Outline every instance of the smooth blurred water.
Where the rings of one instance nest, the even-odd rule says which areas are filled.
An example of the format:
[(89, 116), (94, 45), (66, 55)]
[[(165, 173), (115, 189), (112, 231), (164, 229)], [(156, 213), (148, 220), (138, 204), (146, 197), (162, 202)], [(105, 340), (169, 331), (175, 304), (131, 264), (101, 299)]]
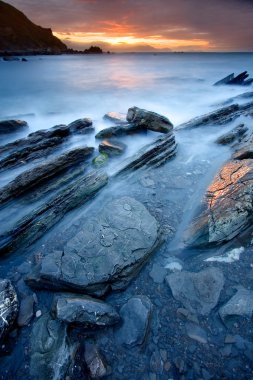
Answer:
[(30, 125), (31, 130), (46, 128), (59, 123), (68, 123), (74, 119), (87, 116), (94, 119), (98, 131), (103, 127), (102, 115), (109, 111), (117, 111), (126, 112), (128, 108), (134, 105), (155, 111), (167, 115), (174, 124), (178, 124), (193, 117), (211, 110), (210, 106), (218, 102), (248, 90), (253, 87), (222, 86), (218, 87), (212, 86), (214, 82), (233, 72), (237, 73), (247, 69), (253, 76), (253, 54), (216, 54), (210, 53), (180, 54), (121, 54), (72, 56), (42, 56), (28, 57), (28, 62), (15, 61), (11, 62), (0, 61), (0, 117), (31, 113), (35, 113), (35, 117), (26, 117)]

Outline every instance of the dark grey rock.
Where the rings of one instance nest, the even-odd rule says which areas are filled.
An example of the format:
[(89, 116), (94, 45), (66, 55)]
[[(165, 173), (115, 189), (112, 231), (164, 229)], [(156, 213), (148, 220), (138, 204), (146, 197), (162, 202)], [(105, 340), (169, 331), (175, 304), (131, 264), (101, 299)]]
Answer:
[(109, 112), (105, 114), (103, 118), (108, 121), (112, 122), (116, 124), (127, 124), (126, 115), (126, 114), (118, 112)]
[(154, 112), (145, 110), (146, 109), (141, 109), (137, 107), (132, 107), (128, 109), (127, 117), (127, 121), (139, 127), (148, 129), (157, 132), (166, 133), (171, 132), (173, 128), (173, 124), (165, 117)]
[(231, 74), (220, 80), (214, 84), (215, 86), (220, 85), (240, 85), (245, 86), (250, 85), (253, 81), (253, 79), (247, 79), (249, 76), (250, 75), (246, 72), (248, 71), (245, 71), (236, 76), (234, 76), (234, 73)]
[(174, 298), (183, 304), (185, 308), (186, 308), (193, 313), (197, 313), (203, 315), (208, 315), (213, 308), (217, 305), (221, 291), (224, 285), (224, 277), (222, 271), (218, 268), (214, 268), (210, 267), (197, 273), (183, 271), (170, 274), (166, 277), (166, 280), (171, 289)]
[(34, 299), (33, 295), (29, 295), (21, 300), (20, 305), (19, 313), (17, 322), (20, 327), (28, 325), (32, 318), (34, 314)]
[(32, 188), (37, 186), (46, 181), (54, 177), (58, 174), (81, 162), (82, 162), (88, 158), (93, 154), (94, 148), (87, 147), (83, 148), (77, 148), (68, 152), (49, 162), (35, 167), (29, 170), (25, 171), (19, 175), (12, 181), (2, 188), (0, 192), (0, 205), (26, 192)]
[(102, 130), (96, 134), (95, 138), (100, 139), (123, 136), (130, 135), (137, 133), (142, 133), (147, 130), (145, 129), (140, 127), (132, 124), (127, 123), (127, 124), (116, 126), (109, 127)]
[(231, 74), (220, 80), (214, 84), (215, 86), (218, 85), (228, 84), (230, 80), (234, 79), (234, 73)]
[(5, 279), (0, 279), (0, 341), (8, 332), (12, 326), (17, 316), (19, 307), (18, 302), (17, 295), (14, 288), (9, 280)]
[(109, 156), (115, 156), (120, 155), (124, 153), (127, 147), (125, 144), (114, 139), (105, 139), (107, 140), (103, 140), (99, 145), (99, 152), (102, 153), (106, 154)]
[(7, 134), (19, 131), (21, 131), (28, 127), (28, 123), (22, 120), (6, 120), (4, 121), (0, 121), (0, 134)]
[(0, 236), (0, 254), (2, 254), (13, 251), (18, 247), (18, 248), (30, 245), (33, 242), (40, 237), (56, 223), (63, 218), (63, 216), (71, 210), (85, 203), (96, 195), (100, 189), (106, 185), (108, 181), (108, 177), (104, 172), (93, 171), (75, 181), (66, 188), (60, 191), (50, 200), (39, 207), (23, 218), (9, 231)]
[(205, 344), (207, 343), (207, 335), (206, 331), (199, 326), (193, 323), (191, 323), (187, 322), (185, 328), (186, 326), (186, 331), (188, 336), (192, 339), (200, 343)]
[(128, 346), (134, 346), (143, 344), (148, 331), (149, 323), (151, 315), (152, 308), (152, 304), (148, 297), (144, 296), (136, 296), (129, 299), (127, 303), (120, 308), (120, 316), (122, 317), (123, 323), (121, 327), (115, 332), (117, 341), (121, 344)]
[(102, 301), (86, 296), (67, 294), (63, 295), (56, 295), (54, 302), (54, 311), (57, 318), (67, 323), (81, 324), (86, 327), (97, 326), (101, 326), (99, 327), (114, 325), (120, 321), (120, 317), (116, 310), (110, 305)]
[(219, 137), (216, 141), (216, 143), (222, 145), (226, 145), (231, 144), (231, 143), (236, 141), (239, 142), (246, 133), (248, 130), (248, 128), (243, 125), (245, 124), (241, 124), (239, 125), (231, 130), (231, 131)]
[(253, 157), (253, 144), (248, 144), (250, 145), (245, 146), (242, 148), (236, 151), (232, 156), (233, 159), (235, 160), (239, 160), (252, 159)]
[(246, 317), (250, 318), (252, 317), (253, 309), (253, 291), (242, 288), (240, 288), (237, 292), (225, 305), (220, 308), (219, 313), (221, 317), (224, 322), (230, 317), (236, 316), (241, 317)]
[(33, 379), (40, 380), (61, 380), (65, 378), (65, 374), (70, 364), (72, 356), (76, 349), (76, 345), (71, 345), (67, 336), (67, 325), (66, 325), (59, 321), (52, 319), (49, 315), (45, 314), (36, 321), (33, 327), (30, 341), (31, 343), (31, 350), (30, 373)]
[(85, 360), (89, 373), (90, 377), (93, 379), (98, 379), (103, 377), (107, 375), (107, 366), (104, 358), (103, 358), (98, 350), (95, 345), (90, 343), (86, 343), (85, 346), (85, 355), (84, 353)]
[(82, 118), (74, 121), (69, 124), (68, 125), (69, 128), (71, 133), (75, 133), (75, 132), (84, 134), (94, 132), (94, 127), (91, 125), (93, 124), (91, 119), (89, 118)]
[(96, 217), (91, 215), (76, 236), (69, 240), (62, 251), (53, 251), (43, 258), (40, 266), (28, 279), (29, 283), (35, 286), (59, 289), (73, 289), (90, 294), (102, 294), (111, 288), (118, 289), (126, 287), (132, 278), (136, 275), (160, 242), (159, 225), (155, 219), (142, 204), (132, 198), (123, 197), (107, 203)]

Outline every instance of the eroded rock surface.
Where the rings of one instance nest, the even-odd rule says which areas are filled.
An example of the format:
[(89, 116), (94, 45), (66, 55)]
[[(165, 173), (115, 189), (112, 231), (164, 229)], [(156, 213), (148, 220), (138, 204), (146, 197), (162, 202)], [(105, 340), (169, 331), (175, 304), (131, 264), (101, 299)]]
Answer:
[(90, 294), (102, 294), (111, 288), (116, 289), (124, 288), (137, 273), (159, 243), (160, 236), (158, 222), (141, 203), (130, 197), (123, 197), (112, 201), (105, 205), (98, 216), (91, 216), (81, 229), (64, 247), (63, 251), (53, 251), (43, 258), (40, 266), (30, 277), (28, 281), (35, 286), (62, 289), (73, 289)]
[(146, 109), (141, 109), (137, 107), (132, 107), (128, 109), (127, 117), (127, 121), (139, 127), (148, 129), (156, 132), (167, 133), (171, 131), (173, 127), (173, 125), (169, 120), (169, 119), (164, 116), (158, 114), (154, 112), (145, 110)]
[(203, 315), (208, 315), (213, 308), (217, 305), (221, 291), (224, 285), (224, 277), (222, 271), (218, 268), (214, 268), (210, 267), (197, 273), (187, 272), (185, 271), (172, 273), (166, 277), (166, 280), (171, 289), (174, 298), (180, 302), (191, 312)]
[(4, 279), (0, 279), (0, 340), (5, 336), (13, 324), (17, 316), (18, 312), (18, 302), (17, 295), (14, 288), (9, 280)]

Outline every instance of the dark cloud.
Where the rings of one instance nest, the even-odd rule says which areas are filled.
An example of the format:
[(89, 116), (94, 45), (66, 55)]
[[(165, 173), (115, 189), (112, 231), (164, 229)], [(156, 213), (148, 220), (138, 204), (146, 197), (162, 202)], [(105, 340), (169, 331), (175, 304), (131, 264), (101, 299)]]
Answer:
[(21, 10), (36, 23), (45, 26), (50, 26), (54, 31), (67, 33), (80, 32), (90, 33), (95, 32), (103, 32), (112, 36), (131, 35), (144, 38), (158, 35), (165, 39), (200, 40), (209, 40), (209, 50), (253, 51), (253, 30), (252, 26), (253, 14), (253, 0), (247, 0), (130, 0), (44, 0), (40, 2), (32, 0), (12, 0), (8, 2)]

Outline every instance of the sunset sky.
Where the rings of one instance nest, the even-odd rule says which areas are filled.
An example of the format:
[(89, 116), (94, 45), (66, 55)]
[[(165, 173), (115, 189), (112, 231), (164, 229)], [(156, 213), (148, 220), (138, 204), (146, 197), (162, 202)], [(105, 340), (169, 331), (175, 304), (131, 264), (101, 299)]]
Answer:
[(33, 0), (10, 0), (9, 3), (25, 13), (34, 23), (46, 27), (51, 27), (55, 35), (61, 39), (70, 47), (81, 49), (95, 44), (112, 51), (230, 51), (253, 51), (253, 0), (47, 0), (39, 1)]

